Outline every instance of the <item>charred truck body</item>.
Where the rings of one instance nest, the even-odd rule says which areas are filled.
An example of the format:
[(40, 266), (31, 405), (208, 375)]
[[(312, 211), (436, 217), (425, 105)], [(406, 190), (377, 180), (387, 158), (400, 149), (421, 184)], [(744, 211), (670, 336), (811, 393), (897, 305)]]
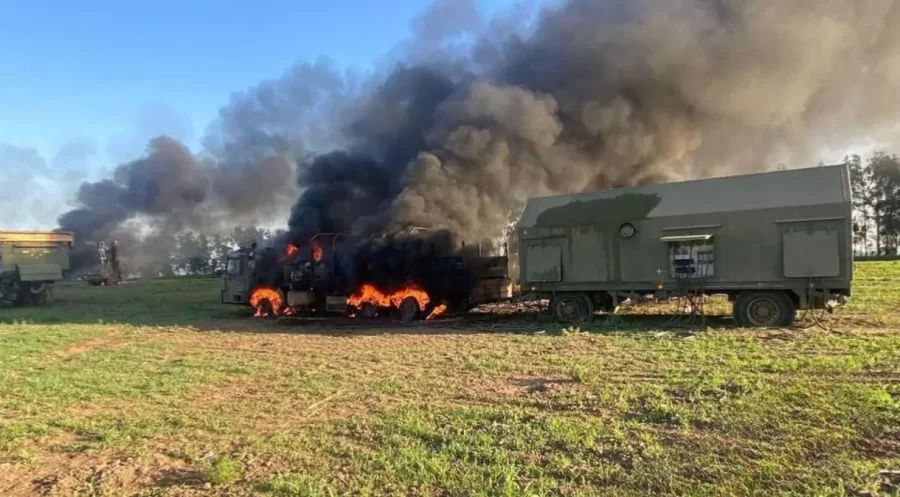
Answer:
[(850, 175), (846, 166), (825, 166), (812, 168), (662, 184), (589, 193), (529, 199), (517, 229), (518, 288), (551, 299), (551, 311), (560, 322), (588, 321), (595, 310), (613, 310), (621, 299), (650, 295), (663, 298), (687, 294), (726, 294), (734, 304), (734, 317), (741, 326), (789, 326), (798, 310), (850, 298), (853, 266)]
[(417, 250), (410, 250), (408, 244), (397, 250), (404, 254), (387, 254), (395, 245), (362, 242), (340, 234), (319, 233), (302, 245), (287, 245), (285, 249), (269, 247), (237, 250), (229, 257), (222, 295), (222, 303), (254, 306), (258, 315), (343, 314), (370, 318), (385, 313), (399, 314), (405, 321), (435, 316), (445, 312), (464, 312), (482, 303), (500, 300), (508, 296), (510, 285), (506, 257), (483, 257), (471, 254), (445, 255), (432, 250), (425, 239), (409, 238), (415, 243), (421, 242)]
[(90, 285), (95, 286), (118, 285), (121, 281), (121, 269), (118, 257), (118, 243), (115, 241), (109, 244), (105, 242), (99, 242), (97, 248), (98, 259), (99, 265), (96, 271), (86, 274), (85, 279)]
[(0, 302), (10, 302), (16, 305), (42, 304), (47, 302), (51, 285), (63, 278), (70, 268), (70, 252), (74, 239), (73, 234), (58, 232), (0, 232)]

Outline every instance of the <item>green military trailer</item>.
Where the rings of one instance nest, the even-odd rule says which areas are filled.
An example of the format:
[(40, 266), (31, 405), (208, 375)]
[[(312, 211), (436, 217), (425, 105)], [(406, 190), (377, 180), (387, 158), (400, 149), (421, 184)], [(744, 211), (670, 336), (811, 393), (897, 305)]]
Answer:
[(70, 251), (75, 238), (71, 233), (55, 232), (22, 232), (0, 231), (0, 302), (10, 302), (16, 305), (43, 304), (47, 302), (51, 285), (63, 278), (70, 268)]
[(531, 293), (550, 299), (552, 312), (559, 321), (572, 323), (590, 320), (596, 310), (614, 310), (621, 300), (647, 297), (666, 298), (695, 295), (726, 294), (734, 305), (734, 318), (739, 325), (750, 327), (789, 326), (799, 309), (818, 309), (850, 298), (853, 267), (851, 193), (848, 168), (842, 165), (789, 170), (633, 187), (590, 193), (533, 198), (528, 201), (513, 238), (518, 292)]

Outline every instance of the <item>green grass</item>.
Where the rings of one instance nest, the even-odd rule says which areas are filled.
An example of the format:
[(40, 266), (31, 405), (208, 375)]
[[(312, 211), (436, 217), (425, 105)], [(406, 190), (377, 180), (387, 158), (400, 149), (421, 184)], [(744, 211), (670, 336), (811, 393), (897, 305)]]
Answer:
[(683, 333), (654, 329), (660, 320), (631, 315), (562, 333), (543, 321), (548, 333), (483, 332), (442, 327), (389, 329), (336, 329), (322, 323), (288, 325), (250, 320), (245, 309), (218, 305), (218, 280), (157, 280), (106, 288), (67, 285), (58, 289), (53, 307), (40, 309), (0, 309), (0, 465), (0, 496), (49, 492), (64, 495), (175, 495), (222, 492), (232, 495), (318, 496), (343, 495), (801, 495), (898, 495), (900, 482), (879, 472), (900, 468), (900, 262), (867, 262), (858, 264), (852, 304), (832, 319), (833, 330), (744, 331), (727, 328), (727, 320), (712, 321), (719, 328)]
[(219, 485), (223, 485), (232, 483), (239, 479), (241, 470), (240, 464), (228, 455), (214, 459), (216, 460), (210, 464), (205, 473), (206, 479), (211, 483)]

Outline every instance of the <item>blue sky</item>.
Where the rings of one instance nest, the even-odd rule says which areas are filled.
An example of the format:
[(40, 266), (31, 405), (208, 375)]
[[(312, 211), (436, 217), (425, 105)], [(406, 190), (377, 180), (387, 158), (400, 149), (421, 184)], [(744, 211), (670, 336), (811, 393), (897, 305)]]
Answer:
[[(394, 0), (383, 2), (360, 0), (262, 0), (258, 1), (160, 0), (0, 0), (0, 226), (12, 228), (52, 228), (80, 180), (98, 178), (118, 163), (135, 158), (153, 135), (166, 134), (182, 140), (198, 151), (204, 131), (233, 92), (244, 90), (266, 79), (276, 78), (297, 61), (312, 61), (323, 55), (340, 66), (366, 69), (412, 33), (410, 22), (430, 5), (430, 0)], [(482, 12), (489, 15), (517, 0), (474, 0)], [(26, 202), (19, 201), (11, 192), (31, 192)], [(62, 186), (54, 180), (65, 177)]]
[[(249, 1), (192, 1), (28, 0), (0, 0), (0, 105), (0, 142), (35, 148), (49, 156), (74, 138), (88, 138), (102, 152), (136, 146), (142, 148), (145, 137), (164, 131), (195, 144), (232, 91), (245, 89), (267, 78), (277, 77), (294, 62), (327, 56), (340, 65), (367, 66), (410, 33), (410, 21), (429, 4), (422, 0), (393, 0), (383, 3), (362, 0), (300, 1), (277, 0)], [(484, 11), (491, 11), (511, 0), (485, 0), (478, 2)]]

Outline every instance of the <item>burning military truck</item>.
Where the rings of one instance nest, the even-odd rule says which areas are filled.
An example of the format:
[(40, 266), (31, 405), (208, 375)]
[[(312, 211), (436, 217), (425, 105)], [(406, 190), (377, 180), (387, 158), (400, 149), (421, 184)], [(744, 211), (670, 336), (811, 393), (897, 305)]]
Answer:
[(85, 275), (85, 280), (92, 286), (97, 286), (118, 285), (122, 279), (121, 267), (119, 262), (118, 253), (118, 242), (114, 241), (108, 244), (102, 241), (97, 244), (97, 265), (93, 271)]
[(479, 252), (477, 246), (449, 251), (439, 249), (441, 244), (420, 233), (405, 233), (401, 242), (396, 235), (362, 241), (339, 233), (318, 233), (302, 244), (288, 244), (283, 247), (251, 247), (237, 250), (229, 257), (222, 293), (222, 303), (253, 306), (256, 316), (302, 315), (343, 315), (354, 318), (372, 318), (394, 314), (405, 321), (434, 318), (441, 315), (465, 312), (482, 303), (497, 301), (509, 296), (508, 258), (504, 257), (484, 257)]
[(44, 304), (48, 301), (50, 289), (55, 282), (62, 280), (70, 268), (70, 251), (74, 242), (74, 235), (70, 233), (56, 232), (21, 232), (1, 231), (0, 236), (0, 302), (10, 302), (15, 305)]

